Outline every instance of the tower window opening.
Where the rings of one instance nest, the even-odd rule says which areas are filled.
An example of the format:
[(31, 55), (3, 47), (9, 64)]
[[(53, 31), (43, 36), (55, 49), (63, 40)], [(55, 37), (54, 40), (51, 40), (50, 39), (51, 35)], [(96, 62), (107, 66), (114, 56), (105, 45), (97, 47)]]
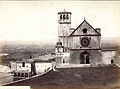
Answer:
[(69, 19), (68, 15), (67, 14), (66, 19)]
[(81, 31), (83, 31), (83, 33), (87, 33), (87, 29), (85, 28)]
[(65, 20), (65, 15), (63, 15), (63, 20)]
[(62, 19), (62, 15), (60, 15), (60, 21)]

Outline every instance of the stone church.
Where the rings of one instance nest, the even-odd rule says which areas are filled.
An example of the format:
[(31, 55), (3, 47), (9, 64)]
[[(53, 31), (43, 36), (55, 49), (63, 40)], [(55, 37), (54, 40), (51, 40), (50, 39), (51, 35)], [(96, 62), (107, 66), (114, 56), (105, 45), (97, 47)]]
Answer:
[(99, 28), (95, 28), (86, 21), (84, 17), (84, 19), (80, 25), (75, 29), (71, 28), (71, 17), (72, 13), (70, 12), (64, 11), (62, 12), (58, 12), (58, 42), (57, 42), (55, 47), (56, 49), (56, 64), (59, 65), (70, 65), (74, 64), (75, 65), (81, 64), (88, 65), (86, 64), (93, 65), (98, 65), (103, 63), (102, 59), (101, 40), (101, 29)]

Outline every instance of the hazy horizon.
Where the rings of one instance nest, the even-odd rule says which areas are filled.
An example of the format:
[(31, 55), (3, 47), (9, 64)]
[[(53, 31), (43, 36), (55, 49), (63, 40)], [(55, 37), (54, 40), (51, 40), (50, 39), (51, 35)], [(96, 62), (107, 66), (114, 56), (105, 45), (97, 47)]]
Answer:
[[(0, 41), (0, 44), (5, 45), (6, 44), (10, 45), (8, 44), (24, 44), (22, 45), (26, 44), (25, 45), (29, 44), (34, 45), (41, 45), (39, 46), (49, 44), (47, 45), (51, 44), (50, 45), (52, 44), (55, 45), (56, 44), (58, 40), (50, 42), (51, 41), (45, 41), (47, 40), (43, 41), (40, 40), (39, 42), (39, 40), (35, 41), (37, 40), (29, 41), (22, 41), (24, 40), (20, 41), (22, 40), (10, 41), (11, 40), (7, 41)], [(115, 42), (120, 43), (120, 42), (116, 42), (120, 39), (120, 37), (101, 37), (101, 43), (108, 42)]]

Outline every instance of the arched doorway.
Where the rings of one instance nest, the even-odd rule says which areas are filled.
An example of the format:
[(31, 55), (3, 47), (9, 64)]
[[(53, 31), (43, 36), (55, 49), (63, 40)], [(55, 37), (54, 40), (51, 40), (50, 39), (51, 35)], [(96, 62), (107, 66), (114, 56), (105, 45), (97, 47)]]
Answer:
[(90, 64), (90, 56), (88, 52), (85, 51), (81, 53), (80, 56), (80, 64)]

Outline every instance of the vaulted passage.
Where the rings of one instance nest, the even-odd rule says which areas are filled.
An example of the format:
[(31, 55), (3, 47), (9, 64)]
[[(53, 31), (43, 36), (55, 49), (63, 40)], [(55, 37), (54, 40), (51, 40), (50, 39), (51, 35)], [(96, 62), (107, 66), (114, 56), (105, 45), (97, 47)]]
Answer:
[(85, 51), (86, 52), (82, 52), (80, 55), (80, 64), (90, 64), (90, 57), (89, 53)]

